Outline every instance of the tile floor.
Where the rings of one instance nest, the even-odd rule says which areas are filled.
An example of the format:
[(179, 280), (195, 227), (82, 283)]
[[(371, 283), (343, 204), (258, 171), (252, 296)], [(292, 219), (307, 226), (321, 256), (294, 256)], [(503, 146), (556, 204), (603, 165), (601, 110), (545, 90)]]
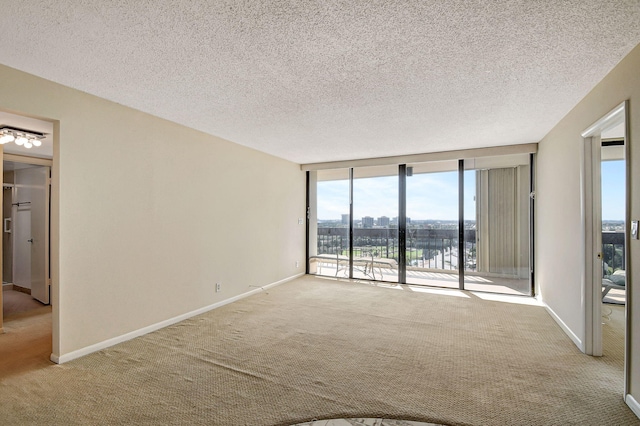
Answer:
[(319, 420), (315, 420), (311, 422), (303, 423), (293, 426), (439, 426), (437, 424), (393, 419), (367, 418), (353, 418), (351, 419), (339, 419)]

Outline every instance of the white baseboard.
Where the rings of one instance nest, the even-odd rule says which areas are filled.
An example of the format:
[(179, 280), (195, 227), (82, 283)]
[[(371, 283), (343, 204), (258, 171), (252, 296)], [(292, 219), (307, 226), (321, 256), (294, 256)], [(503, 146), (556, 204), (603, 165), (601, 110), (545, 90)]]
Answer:
[(580, 350), (584, 353), (585, 351), (584, 343), (564, 322), (545, 302), (541, 300), (545, 308), (549, 314), (558, 324), (561, 328), (569, 337)]
[(626, 403), (634, 413), (636, 416), (640, 418), (640, 403), (638, 403), (631, 394), (627, 394), (625, 397), (625, 401)]
[(195, 310), (139, 329), (86, 347), (61, 355), (51, 354), (50, 359), (55, 363), (62, 364), (89, 354), (135, 338), (149, 333), (201, 314), (247, 297), (262, 291), (276, 286), (292, 280), (305, 274), (301, 273), (264, 286), (257, 287), (247, 292)]

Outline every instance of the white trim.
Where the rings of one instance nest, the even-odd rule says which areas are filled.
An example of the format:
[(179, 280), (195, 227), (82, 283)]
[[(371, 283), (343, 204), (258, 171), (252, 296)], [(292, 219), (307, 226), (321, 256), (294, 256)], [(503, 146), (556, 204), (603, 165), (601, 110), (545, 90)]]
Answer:
[[(625, 160), (625, 222), (626, 226), (625, 231), (625, 252), (626, 278), (629, 283), (633, 282), (633, 272), (630, 259), (631, 245), (630, 225), (631, 223), (631, 205), (632, 193), (631, 188), (632, 176), (630, 164), (631, 156), (630, 148), (631, 144), (630, 132), (631, 126), (629, 100), (624, 100), (624, 114), (625, 132), (624, 136)], [(630, 366), (632, 358), (632, 344), (633, 338), (631, 334), (632, 326), (632, 312), (631, 308), (634, 304), (634, 295), (630, 285), (626, 287), (625, 320), (625, 345), (624, 368), (624, 394), (628, 393), (631, 386), (631, 381)], [(635, 411), (636, 415), (640, 416), (639, 412)]]
[(34, 157), (16, 154), (11, 154), (5, 153), (3, 160), (6, 161), (10, 161), (18, 163), (37, 165), (52, 167), (53, 165), (53, 160), (49, 158)]
[(624, 121), (625, 116), (624, 112), (626, 104), (626, 100), (621, 103), (612, 110), (594, 123), (584, 131), (582, 132), (581, 136), (585, 138), (599, 134), (603, 131), (621, 123)]
[(585, 352), (584, 343), (564, 322), (544, 301), (541, 302), (549, 314), (557, 323), (561, 328), (582, 352)]
[(55, 363), (60, 364), (65, 363), (89, 354), (115, 345), (149, 333), (174, 324), (209, 311), (237, 301), (265, 290), (295, 279), (305, 274), (301, 273), (254, 289), (247, 292), (195, 310), (139, 329), (86, 347), (61, 355), (51, 354), (50, 359)]
[(627, 394), (625, 397), (625, 402), (634, 413), (636, 416), (640, 418), (640, 403), (638, 403), (631, 394)]

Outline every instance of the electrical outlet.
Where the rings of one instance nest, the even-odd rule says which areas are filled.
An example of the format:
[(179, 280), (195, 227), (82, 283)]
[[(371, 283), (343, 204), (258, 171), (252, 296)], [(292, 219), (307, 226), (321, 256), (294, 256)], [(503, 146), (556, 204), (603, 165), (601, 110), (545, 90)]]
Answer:
[(302, 225), (303, 223), (303, 218), (298, 218), (298, 225)]
[(216, 290), (214, 291), (219, 292), (221, 291), (221, 283), (216, 283), (216, 288), (215, 286)]
[(295, 264), (296, 268), (299, 268), (299, 261), (296, 261)]

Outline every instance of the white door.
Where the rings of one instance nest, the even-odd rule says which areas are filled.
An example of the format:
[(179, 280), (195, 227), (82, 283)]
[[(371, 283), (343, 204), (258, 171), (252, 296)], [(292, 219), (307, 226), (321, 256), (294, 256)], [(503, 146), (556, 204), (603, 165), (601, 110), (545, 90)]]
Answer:
[(49, 277), (49, 185), (50, 167), (37, 167), (16, 170), (15, 177), (16, 198), (14, 202), (17, 203), (14, 243), (16, 248), (14, 259), (15, 270), (18, 275), (15, 279), (17, 286), (21, 282), (30, 283), (24, 287), (30, 288), (32, 297), (45, 304), (50, 304)]
[(33, 177), (31, 217), (31, 240), (32, 238), (31, 268), (32, 296), (43, 303), (50, 304), (49, 277), (49, 187), (50, 167), (39, 167), (32, 169)]
[[(31, 238), (31, 208), (30, 201), (23, 198), (22, 202), (15, 200), (14, 201), (13, 212), (14, 254), (13, 259), (13, 283), (17, 286), (31, 290), (31, 253), (32, 247), (29, 241)], [(24, 191), (16, 191), (22, 195), (24, 198)]]

